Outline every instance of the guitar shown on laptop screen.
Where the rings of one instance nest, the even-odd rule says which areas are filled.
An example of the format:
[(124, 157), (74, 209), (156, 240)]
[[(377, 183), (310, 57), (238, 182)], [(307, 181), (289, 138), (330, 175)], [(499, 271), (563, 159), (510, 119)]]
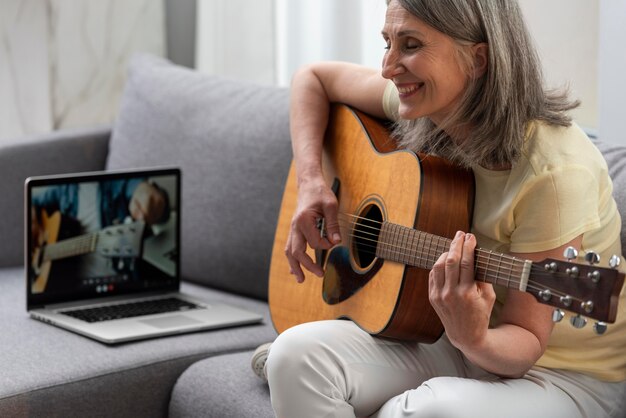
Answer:
[(175, 283), (177, 275), (178, 247), (177, 226), (179, 183), (177, 176), (165, 174), (151, 177), (128, 177), (63, 181), (32, 185), (28, 190), (27, 226), (30, 230), (29, 243), (27, 251), (30, 294), (36, 298), (55, 299), (69, 293), (83, 297), (93, 297), (146, 290), (153, 287), (161, 289)]

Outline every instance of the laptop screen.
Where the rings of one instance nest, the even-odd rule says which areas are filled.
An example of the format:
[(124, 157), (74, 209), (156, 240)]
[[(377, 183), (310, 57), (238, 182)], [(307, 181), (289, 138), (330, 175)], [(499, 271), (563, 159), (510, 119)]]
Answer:
[(179, 285), (180, 233), (180, 169), (173, 168), (135, 171), (101, 172), (70, 175), (33, 177), (26, 180), (25, 208), (27, 299), (29, 309), (48, 304), (150, 291), (177, 290)]

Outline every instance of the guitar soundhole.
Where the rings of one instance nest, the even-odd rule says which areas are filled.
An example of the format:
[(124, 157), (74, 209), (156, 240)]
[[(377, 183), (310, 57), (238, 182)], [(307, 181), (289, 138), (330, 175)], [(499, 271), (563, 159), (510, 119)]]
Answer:
[(351, 247), (339, 245), (334, 247), (330, 250), (326, 263), (326, 270), (322, 290), (324, 302), (332, 305), (340, 303), (348, 299), (364, 287), (382, 267), (383, 261), (376, 257), (376, 249), (383, 220), (383, 213), (380, 206), (370, 200), (354, 218), (351, 231)]
[(367, 269), (376, 259), (376, 248), (380, 233), (381, 225), (383, 221), (383, 217), (381, 209), (376, 204), (371, 204), (366, 206), (356, 219), (353, 232), (353, 250), (354, 260), (357, 266), (362, 269)]

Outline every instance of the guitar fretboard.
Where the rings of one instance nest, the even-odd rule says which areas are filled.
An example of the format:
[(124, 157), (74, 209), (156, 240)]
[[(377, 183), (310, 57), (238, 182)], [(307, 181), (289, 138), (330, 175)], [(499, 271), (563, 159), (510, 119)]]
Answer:
[[(425, 269), (431, 269), (442, 253), (448, 251), (451, 243), (450, 239), (427, 233), (411, 228), (383, 221), (376, 247), (376, 256), (388, 260)], [(475, 280), (491, 283), (513, 289), (525, 291), (532, 263), (526, 260), (522, 260), (511, 256), (478, 248), (475, 252)]]
[(45, 248), (43, 258), (44, 261), (53, 261), (58, 259), (86, 254), (94, 251), (96, 247), (98, 236), (96, 233), (82, 235), (82, 236), (61, 241), (57, 243), (47, 245)]

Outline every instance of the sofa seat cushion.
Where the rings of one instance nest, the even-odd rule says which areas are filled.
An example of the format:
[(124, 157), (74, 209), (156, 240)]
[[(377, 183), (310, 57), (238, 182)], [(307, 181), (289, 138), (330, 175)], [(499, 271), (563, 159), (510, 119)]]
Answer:
[(194, 364), (183, 373), (175, 384), (169, 406), (169, 416), (173, 418), (200, 417), (240, 417), (273, 418), (274, 414), (271, 407), (268, 385), (252, 373), (250, 363), (254, 350), (237, 353), (225, 354), (200, 361)]
[(198, 360), (223, 353), (250, 350), (265, 342), (273, 340), (276, 335), (270, 321), (267, 304), (257, 300), (213, 290), (190, 283), (184, 283), (181, 290), (208, 301), (229, 303), (263, 314), (264, 324), (231, 328), (108, 346), (29, 318), (25, 308), (25, 281), (23, 268), (6, 268), (0, 270), (0, 313), (3, 325), (0, 341), (2, 352), (0, 361), (0, 416), (46, 416), (52, 410), (55, 416), (117, 416), (161, 416), (167, 410), (169, 395), (176, 380), (187, 367)]
[(263, 299), (267, 299), (267, 279), (274, 236), (282, 194), (291, 159), (291, 150), (288, 116), (288, 93), (287, 89), (210, 76), (174, 65), (164, 59), (148, 55), (138, 55), (132, 60), (117, 119), (112, 133), (107, 168), (112, 169), (159, 166), (178, 166), (182, 168), (181, 269), (183, 277), (210, 286)]

